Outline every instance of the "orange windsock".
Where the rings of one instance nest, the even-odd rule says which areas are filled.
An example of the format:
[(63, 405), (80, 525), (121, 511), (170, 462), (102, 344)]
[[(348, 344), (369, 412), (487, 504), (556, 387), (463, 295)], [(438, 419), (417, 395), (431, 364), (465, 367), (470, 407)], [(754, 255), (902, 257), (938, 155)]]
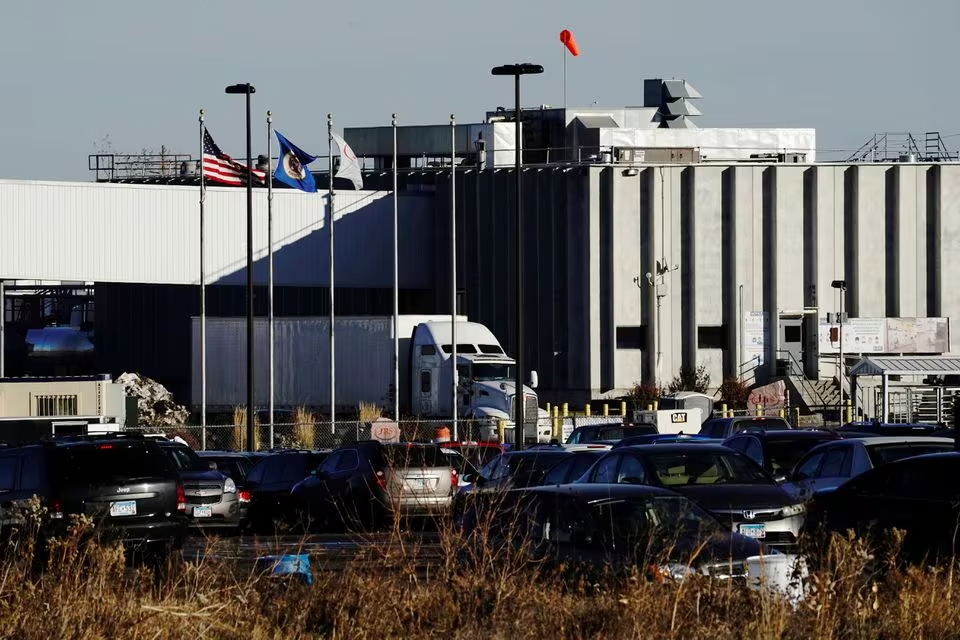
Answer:
[(560, 40), (566, 47), (569, 52), (574, 56), (579, 56), (579, 49), (577, 44), (571, 31), (564, 29), (559, 33)]

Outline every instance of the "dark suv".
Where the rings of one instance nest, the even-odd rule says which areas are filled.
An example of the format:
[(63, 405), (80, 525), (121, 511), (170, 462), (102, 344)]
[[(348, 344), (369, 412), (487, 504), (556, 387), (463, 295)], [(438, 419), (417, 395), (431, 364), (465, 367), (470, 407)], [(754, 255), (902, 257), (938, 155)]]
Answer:
[(82, 514), (92, 517), (98, 534), (118, 535), (127, 546), (168, 549), (181, 546), (186, 528), (186, 498), (177, 470), (156, 443), (135, 434), (115, 434), (55, 437), (36, 444), (0, 448), (0, 530), (18, 522), (18, 511), (31, 497), (37, 496), (48, 511), (42, 532), (52, 535), (61, 532), (69, 515)]
[(748, 429), (753, 430), (781, 430), (792, 429), (791, 425), (784, 419), (779, 417), (755, 416), (737, 416), (724, 418), (710, 418), (702, 424), (699, 434), (718, 439), (726, 439)]

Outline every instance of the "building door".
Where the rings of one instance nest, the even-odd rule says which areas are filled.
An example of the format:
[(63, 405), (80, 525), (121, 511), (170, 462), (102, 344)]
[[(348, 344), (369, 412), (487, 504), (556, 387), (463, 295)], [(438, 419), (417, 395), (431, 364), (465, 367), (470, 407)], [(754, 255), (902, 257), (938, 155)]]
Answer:
[(791, 316), (785, 317), (781, 316), (780, 320), (779, 351), (777, 355), (777, 375), (804, 375), (804, 324), (802, 316)]

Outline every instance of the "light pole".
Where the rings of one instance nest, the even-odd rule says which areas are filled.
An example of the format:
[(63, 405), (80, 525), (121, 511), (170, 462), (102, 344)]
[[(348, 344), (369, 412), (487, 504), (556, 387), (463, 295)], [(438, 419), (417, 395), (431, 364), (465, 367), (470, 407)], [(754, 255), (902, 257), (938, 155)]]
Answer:
[(252, 187), (253, 173), (250, 165), (252, 156), (251, 125), (251, 95), (255, 92), (255, 88), (249, 83), (229, 85), (224, 91), (228, 94), (245, 94), (247, 181), (246, 185), (247, 197), (247, 263), (246, 267), (247, 327), (247, 403), (246, 428), (247, 450), (254, 451), (254, 354), (253, 259), (253, 204)]
[(845, 280), (835, 280), (831, 282), (831, 287), (840, 291), (840, 306), (838, 336), (838, 376), (840, 388), (840, 406), (838, 412), (838, 421), (843, 422), (843, 418), (842, 414), (844, 403), (844, 382), (845, 376), (843, 356), (843, 330), (846, 282)]
[(516, 359), (514, 408), (515, 449), (522, 449), (524, 441), (524, 413), (523, 374), (524, 347), (523, 334), (523, 272), (522, 161), (520, 79), (522, 75), (543, 73), (544, 69), (541, 65), (526, 63), (519, 63), (494, 67), (491, 71), (492, 75), (501, 76), (515, 76), (515, 189), (515, 258), (516, 262), (515, 285), (515, 315), (514, 324)]

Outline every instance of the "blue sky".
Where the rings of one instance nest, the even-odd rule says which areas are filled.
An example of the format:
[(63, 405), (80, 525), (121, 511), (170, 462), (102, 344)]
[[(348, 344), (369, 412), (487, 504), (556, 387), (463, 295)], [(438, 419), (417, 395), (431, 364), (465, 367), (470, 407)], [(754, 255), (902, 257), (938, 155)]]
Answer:
[[(132, 153), (164, 146), (173, 153), (197, 154), (197, 109), (206, 108), (209, 129), (223, 150), (239, 157), (243, 150), (243, 98), (222, 93), (227, 83), (250, 82), (257, 87), (253, 108), (255, 153), (266, 151), (265, 110), (272, 109), (276, 127), (309, 152), (325, 153), (325, 113), (333, 112), (337, 128), (388, 124), (391, 112), (398, 112), (401, 125), (446, 122), (451, 112), (462, 122), (480, 121), (486, 110), (513, 102), (510, 81), (489, 75), (491, 65), (527, 61), (544, 64), (545, 74), (524, 81), (524, 105), (562, 104), (562, 48), (557, 35), (565, 27), (574, 33), (582, 55), (567, 62), (567, 104), (641, 105), (644, 77), (685, 78), (702, 93), (700, 126), (816, 127), (820, 158), (843, 156), (878, 131), (960, 133), (954, 44), (960, 4), (951, 0), (807, 0), (803, 3), (766, 0), (689, 0), (674, 3), (615, 0), (484, 0), (407, 0), (403, 2), (333, 2), (182, 0), (149, 3), (139, 0), (9, 0), (0, 7), (0, 150), (0, 178), (88, 180), (87, 155), (101, 149)], [(959, 136), (946, 139), (954, 150), (960, 148)]]

